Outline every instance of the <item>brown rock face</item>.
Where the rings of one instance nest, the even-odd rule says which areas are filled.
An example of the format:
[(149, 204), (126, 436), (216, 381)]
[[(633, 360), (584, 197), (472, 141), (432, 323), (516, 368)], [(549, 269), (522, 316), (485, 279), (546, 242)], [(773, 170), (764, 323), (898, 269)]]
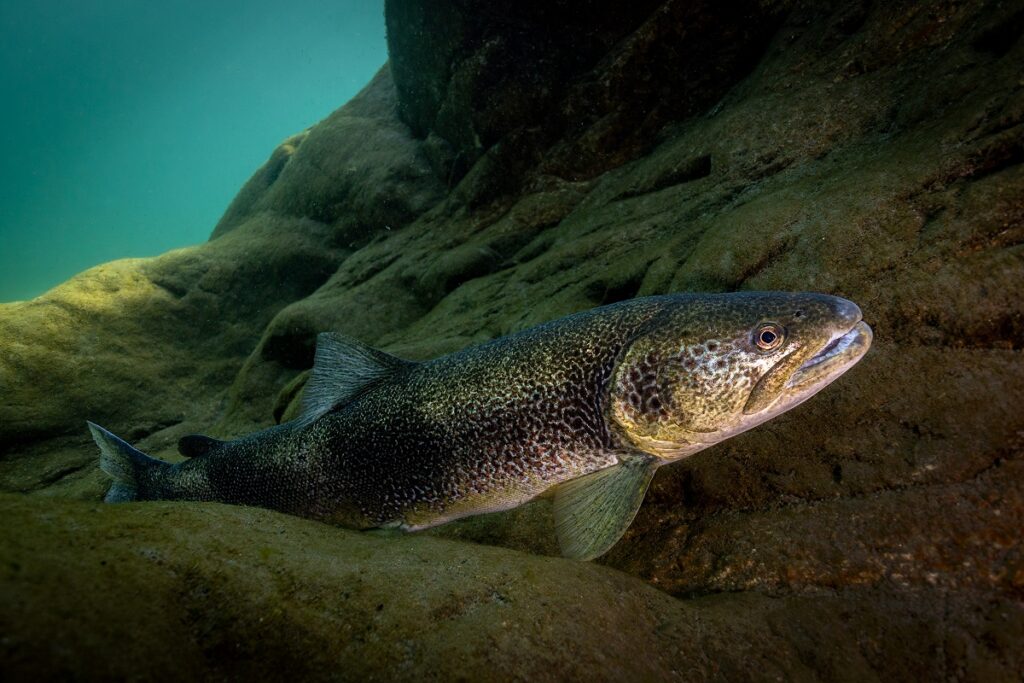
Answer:
[[(245, 648), (264, 637), (252, 621), (272, 611), (282, 632), (306, 634), (295, 646), (245, 650), (245, 656), (326, 677), (338, 661), (355, 677), (441, 675), (456, 640), (469, 672), (506, 671), (509, 678), (610, 677), (1019, 680), (1024, 674), (1024, 145), (1024, 8), (1005, 2), (862, 3), (504, 2), (393, 0), (386, 5), (391, 62), (360, 95), (322, 123), (284, 143), (234, 200), (208, 244), (145, 261), (119, 262), (91, 270), (34, 301), (0, 307), (0, 488), (41, 495), (4, 498), (0, 656), (6, 669), (24, 673), (46, 662), (47, 605), (60, 605), (68, 672), (105, 644), (150, 636), (95, 628), (93, 611), (60, 595), (69, 585), (85, 592), (94, 560), (134, 553), (121, 528), (141, 529), (180, 563), (152, 593), (171, 604), (197, 586), (177, 578), (192, 558), (230, 599), (194, 600), (187, 616), (146, 615), (188, 642), (196, 671), (218, 676), (245, 674), (221, 663), (230, 647), (201, 652), (210, 632), (227, 633)], [(318, 332), (334, 329), (415, 359), (437, 355), (578, 310), (639, 295), (740, 289), (818, 290), (852, 298), (875, 330), (875, 346), (859, 366), (815, 399), (765, 425), (659, 472), (632, 529), (598, 566), (585, 571), (562, 562), (428, 537), (372, 540), (273, 515), (202, 506), (131, 506), (109, 511), (54, 498), (98, 499), (104, 485), (81, 421), (91, 418), (163, 455), (184, 432), (237, 435), (290, 415)], [(380, 631), (364, 630), (387, 616), (308, 594), (301, 619), (288, 611), (291, 597), (309, 582), (336, 596), (355, 575), (325, 575), (324, 542), (288, 540), (298, 530), (362, 557), (358, 582), (374, 601), (390, 570), (367, 550), (437, 572), (443, 557), (463, 557), (475, 568), (456, 583), (396, 592), (400, 605), (427, 604), (426, 620), (410, 612)], [(550, 555), (554, 551), (546, 502), (508, 513), (466, 520), (430, 533)], [(594, 629), (575, 628), (526, 595), (559, 595), (569, 581), (591, 600), (629, 596), (610, 611), (579, 607)], [(99, 583), (107, 602), (127, 599), (155, 569), (136, 557), (119, 565), (130, 582)], [(252, 546), (287, 555), (279, 590), (253, 584), (246, 569), (261, 566)], [(487, 598), (503, 562), (530, 578), (506, 605)], [(528, 652), (590, 652), (603, 669), (551, 660), (542, 671)], [(216, 564), (216, 540), (226, 527), (238, 538), (238, 565)], [(320, 649), (333, 625), (345, 619), (360, 646)], [(94, 545), (74, 544), (66, 529), (77, 524)], [(269, 524), (290, 530), (280, 540), (262, 531)], [(189, 635), (187, 617), (212, 627)], [(500, 620), (516, 626), (518, 637), (496, 629)], [(614, 648), (594, 648), (611, 631)]]
[[(866, 679), (883, 670), (892, 678), (960, 676), (994, 681), (1020, 664), (1020, 606), (1003, 597), (980, 602), (975, 595), (947, 595), (931, 589), (897, 590), (891, 587), (770, 597), (755, 591), (678, 600), (626, 574), (597, 565), (417, 536), (382, 539), (251, 508), (161, 503), (126, 508), (55, 500), (45, 509), (29, 500), (0, 495), (5, 510), (21, 522), (0, 539), (5, 564), (0, 567), (0, 670), (7, 680), (23, 678), (339, 680), (625, 680)], [(905, 661), (908, 642), (941, 654), (931, 667)]]
[(439, 171), (457, 183), (483, 155), (500, 171), (463, 188), (472, 204), (490, 200), (497, 194), (520, 193), (528, 177), (546, 173), (571, 181), (591, 179), (652, 149), (663, 126), (705, 111), (754, 68), (779, 24), (784, 9), (741, 0), (725, 2), (662, 2), (647, 0), (629, 3), (460, 0), (438, 10), (437, 4), (418, 0), (398, 0), (387, 4), (388, 37), (401, 117), (419, 137), (427, 139)]

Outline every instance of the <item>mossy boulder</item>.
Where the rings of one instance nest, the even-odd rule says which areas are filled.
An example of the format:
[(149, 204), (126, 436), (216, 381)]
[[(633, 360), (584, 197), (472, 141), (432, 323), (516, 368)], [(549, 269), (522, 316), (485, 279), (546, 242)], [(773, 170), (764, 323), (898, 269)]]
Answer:
[[(156, 680), (260, 678), (266, 680), (731, 680), (757, 678), (861, 680), (882, 669), (896, 676), (938, 678), (952, 671), (969, 678), (1007, 679), (1024, 663), (1017, 644), (1024, 635), (1024, 607), (1006, 598), (978, 604), (967, 595), (946, 597), (934, 586), (904, 592), (891, 587), (774, 597), (752, 592), (678, 600), (626, 574), (598, 565), (418, 536), (379, 538), (261, 510), (214, 505), (152, 503), (111, 506), (51, 500), (45, 508), (24, 497), (1, 496), (7, 527), (0, 541), (0, 672), (6, 680), (63, 678)], [(907, 638), (945, 656), (908, 661), (903, 646)], [(985, 647), (972, 647), (975, 637), (985, 637)]]

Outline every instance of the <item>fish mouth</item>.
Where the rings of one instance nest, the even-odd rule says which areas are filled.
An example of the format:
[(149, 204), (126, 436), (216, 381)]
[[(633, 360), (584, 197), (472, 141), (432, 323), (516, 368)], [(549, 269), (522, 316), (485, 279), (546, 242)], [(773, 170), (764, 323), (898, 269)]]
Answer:
[(824, 386), (854, 365), (869, 350), (873, 337), (872, 329), (861, 319), (847, 331), (834, 337), (812, 357), (808, 359), (795, 371), (786, 384), (787, 389), (803, 388), (820, 383)]
[(850, 326), (835, 334), (812, 356), (801, 362), (799, 354), (792, 354), (784, 359), (761, 378), (750, 394), (742, 412), (747, 415), (759, 415), (758, 420), (762, 421), (802, 402), (827, 385), (855, 364), (869, 349), (872, 337), (871, 328), (860, 319), (859, 309), (854, 309), (848, 317)]

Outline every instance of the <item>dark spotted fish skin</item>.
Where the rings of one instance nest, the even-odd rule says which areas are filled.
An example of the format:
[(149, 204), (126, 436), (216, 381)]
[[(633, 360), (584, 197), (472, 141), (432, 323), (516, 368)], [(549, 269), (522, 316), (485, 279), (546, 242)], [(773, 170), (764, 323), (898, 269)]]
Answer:
[(159, 491), (140, 492), (142, 498), (185, 498), (255, 505), (359, 528), (394, 525), (414, 530), (466, 515), (514, 507), (559, 483), (615, 463), (625, 444), (609, 427), (607, 386), (624, 348), (651, 320), (677, 303), (669, 296), (625, 302), (583, 312), (424, 363), (410, 364), (360, 397), (306, 426), (283, 425), (228, 443), (204, 456), (174, 466), (177, 470), (164, 478)]
[(407, 362), (330, 332), (321, 335), (299, 419), (228, 443), (195, 434), (183, 438), (178, 449), (192, 459), (176, 465), (152, 458), (93, 422), (88, 425), (100, 450), (100, 468), (114, 479), (105, 499), (110, 502), (156, 499), (207, 500), (260, 506), (356, 528), (387, 527), (417, 530), (464, 516), (512, 508), (550, 490), (555, 530), (563, 556), (584, 560), (600, 556), (619, 539), (631, 523), (657, 467), (684, 458), (756, 426), (809, 399), (860, 360), (871, 345), (872, 333), (853, 301), (816, 293), (747, 292), (724, 294), (685, 294), (635, 299), (567, 317), (424, 363)]

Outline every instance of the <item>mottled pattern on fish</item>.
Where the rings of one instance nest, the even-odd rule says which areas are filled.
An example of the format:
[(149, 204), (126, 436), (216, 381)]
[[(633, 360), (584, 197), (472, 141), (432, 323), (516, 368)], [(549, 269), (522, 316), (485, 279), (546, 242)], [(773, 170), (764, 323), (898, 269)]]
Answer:
[(392, 523), (423, 526), (471, 511), (458, 506), (461, 501), (489, 498), (486, 509), (503, 509), (525, 501), (557, 483), (615, 463), (623, 444), (607, 424), (608, 380), (626, 342), (667, 303), (648, 299), (644, 305), (624, 305), (586, 312), (424, 363), (411, 364), (348, 405), (325, 415), (306, 428), (293, 431), (286, 426), (232, 443), (230, 448), (179, 465), (183, 485), (189, 469), (203, 470), (209, 483), (196, 476), (197, 490), (187, 485), (175, 495), (264, 506), (332, 520), (351, 526), (375, 526)]
[(396, 526), (412, 531), (466, 515), (511, 508), (554, 488), (560, 543), (567, 555), (589, 559), (606, 550), (627, 527), (657, 466), (698, 451), (760, 423), (806, 400), (859, 360), (870, 344), (870, 331), (855, 304), (820, 294), (745, 293), (647, 297), (583, 312), (424, 363), (406, 362), (339, 336), (321, 335), (301, 418), (227, 443), (198, 436), (186, 437), (179, 447), (191, 460), (174, 465), (151, 459), (98, 426), (89, 425), (102, 451), (101, 466), (116, 480), (107, 497), (111, 502), (152, 499), (208, 500), (260, 506), (358, 528)]

